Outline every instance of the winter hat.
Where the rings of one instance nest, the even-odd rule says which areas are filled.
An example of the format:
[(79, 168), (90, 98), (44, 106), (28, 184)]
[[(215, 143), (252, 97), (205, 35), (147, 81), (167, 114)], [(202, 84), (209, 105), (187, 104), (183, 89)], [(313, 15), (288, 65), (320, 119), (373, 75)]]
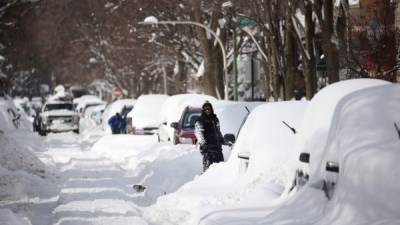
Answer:
[(205, 107), (209, 107), (210, 108), (212, 113), (214, 113), (213, 108), (210, 102), (206, 101), (202, 106), (203, 111), (205, 108)]

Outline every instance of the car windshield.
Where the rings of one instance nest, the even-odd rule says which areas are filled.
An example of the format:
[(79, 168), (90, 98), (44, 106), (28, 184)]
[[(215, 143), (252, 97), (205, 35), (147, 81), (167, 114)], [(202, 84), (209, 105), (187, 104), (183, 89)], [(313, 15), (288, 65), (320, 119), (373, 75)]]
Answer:
[(187, 112), (186, 114), (185, 112), (183, 123), (183, 128), (194, 128), (195, 123), (198, 118), (200, 117), (201, 113), (202, 112)]
[(45, 107), (44, 111), (58, 110), (62, 110), (64, 109), (69, 110), (73, 110), (73, 105), (70, 103), (56, 103), (54, 104), (47, 104)]

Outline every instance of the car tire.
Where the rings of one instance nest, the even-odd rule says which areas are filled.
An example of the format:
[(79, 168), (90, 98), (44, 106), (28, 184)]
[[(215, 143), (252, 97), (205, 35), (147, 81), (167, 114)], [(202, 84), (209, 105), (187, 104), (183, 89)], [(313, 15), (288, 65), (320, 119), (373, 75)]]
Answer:
[(76, 129), (72, 131), (75, 132), (73, 133), (79, 134), (79, 129)]

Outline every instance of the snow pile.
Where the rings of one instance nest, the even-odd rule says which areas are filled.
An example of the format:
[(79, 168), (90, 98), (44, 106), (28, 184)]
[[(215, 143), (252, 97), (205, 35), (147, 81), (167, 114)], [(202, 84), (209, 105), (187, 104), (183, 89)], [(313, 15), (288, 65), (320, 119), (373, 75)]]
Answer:
[[(19, 112), (18, 108), (17, 108), (12, 100), (8, 98), (0, 98), (0, 128), (3, 132), (7, 132), (16, 130), (17, 128), (23, 130), (30, 130), (31, 128), (31, 123), (29, 122), (27, 117), (25, 113), (21, 114)], [(16, 118), (20, 115), (19, 119)]]
[[(281, 121), (285, 121), (294, 126), (298, 126), (302, 120), (303, 114), (307, 106), (307, 102), (283, 102), (265, 104), (255, 108), (248, 118), (240, 134), (229, 159), (226, 163), (214, 164), (201, 176), (186, 184), (176, 192), (159, 198), (156, 204), (145, 209), (144, 215), (151, 223), (160, 224), (199, 224), (206, 215), (213, 214), (218, 211), (223, 211), (235, 205), (245, 205), (250, 208), (255, 207), (265, 202), (271, 202), (279, 197), (284, 189), (284, 185), (290, 175), (286, 170), (291, 167), (286, 166), (293, 151), (295, 136)], [(243, 165), (243, 160), (238, 158), (238, 154), (247, 152), (250, 157), (248, 171)], [(266, 158), (269, 163), (265, 162)]]
[(92, 148), (91, 151), (113, 160), (114, 162), (119, 163), (125, 163), (128, 159), (128, 157), (133, 156), (140, 153), (141, 151), (145, 151), (152, 147), (152, 143), (158, 142), (156, 136), (150, 135), (143, 136), (129, 135), (125, 135), (121, 134), (119, 135), (108, 135), (104, 136), (95, 143)]
[(85, 136), (89, 137), (95, 135), (99, 135), (103, 134), (103, 131), (101, 127), (102, 117), (102, 110), (103, 112), (106, 106), (102, 104), (102, 105), (95, 106), (87, 108), (85, 112), (85, 116), (80, 118), (79, 123), (79, 132)]
[(327, 172), (322, 168), (326, 161), (335, 161), (339, 163), (340, 171), (336, 192), (326, 208), (330, 208), (319, 224), (370, 224), (385, 221), (385, 224), (398, 224), (400, 220), (400, 210), (398, 206), (400, 199), (400, 182), (397, 178), (400, 170), (400, 157), (399, 153), (400, 145), (400, 134), (395, 125), (400, 126), (400, 86), (395, 84), (361, 90), (348, 96), (341, 101), (336, 108), (330, 132), (328, 145), (325, 149), (319, 172), (319, 177), (326, 177)]
[[(8, 113), (7, 109), (15, 107), (9, 101), (1, 99), (0, 102), (0, 205), (4, 208), (11, 207), (13, 203), (31, 202), (43, 198), (47, 199), (56, 195), (58, 191), (53, 182), (54, 176), (47, 168), (44, 163), (35, 156), (34, 152), (40, 152), (43, 146), (39, 137), (22, 127), (16, 127), (12, 121), (14, 117)], [(24, 215), (15, 215), (9, 210), (5, 209), (0, 211), (0, 217), (3, 224), (31, 224), (24, 219), (21, 219)]]
[(1, 222), (2, 225), (30, 225), (31, 223), (25, 219), (13, 213), (11, 210), (7, 209), (0, 209), (0, 217), (2, 221)]
[[(293, 102), (271, 103), (259, 106), (252, 111), (239, 136), (228, 162), (211, 166), (207, 172), (193, 181), (186, 184), (175, 193), (160, 197), (155, 205), (149, 207), (144, 210), (144, 215), (151, 223), (162, 224), (230, 224), (234, 221), (238, 224), (274, 224), (278, 223), (283, 224), (312, 224), (321, 218), (329, 202), (322, 190), (315, 187), (314, 180), (298, 192), (287, 192), (293, 181), (293, 176), (298, 163), (298, 152), (311, 152), (311, 160), (314, 164), (314, 171), (324, 168), (320, 163), (328, 138), (329, 132), (338, 102), (350, 93), (358, 90), (387, 84), (389, 82), (366, 79), (360, 79), (341, 82), (329, 86), (316, 95), (309, 105), (305, 102)], [(246, 170), (246, 160), (238, 158), (239, 154), (249, 156), (248, 167)], [(296, 136), (282, 121), (297, 130)], [(338, 207), (336, 214), (343, 213), (342, 218), (345, 212)], [(398, 190), (396, 183), (390, 190)], [(342, 221), (336, 224), (354, 224)], [(361, 176), (357, 174), (358, 178), (351, 178), (359, 181)], [(356, 191), (347, 189), (347, 194)], [(392, 122), (391, 129), (395, 130)], [(353, 112), (356, 118), (357, 113)]]
[[(400, 86), (390, 84), (366, 88), (347, 95), (337, 103), (332, 116), (332, 126), (328, 129), (327, 145), (321, 149), (321, 158), (314, 162), (315, 172), (311, 174), (310, 181), (290, 199), (274, 209), (270, 208), (261, 215), (251, 216), (253, 223), (262, 224), (309, 224), (328, 225), (335, 224), (339, 225), (356, 224), (400, 224), (400, 212), (398, 206), (399, 198), (400, 182), (396, 179), (400, 170), (398, 163), (400, 159), (398, 152), (400, 145), (399, 134), (394, 124), (400, 124), (400, 117), (398, 113), (400, 109)], [(333, 195), (329, 201), (321, 186), (322, 180), (336, 183)], [(340, 172), (336, 175), (325, 170), (326, 161), (338, 162)], [(234, 220), (240, 224), (247, 224), (248, 218), (241, 218), (237, 215), (231, 215), (224, 220)], [(337, 87), (343, 87), (340, 83)]]
[(201, 173), (202, 167), (200, 154), (193, 145), (183, 145), (175, 146), (170, 143), (157, 143), (157, 137), (154, 135), (109, 135), (101, 138), (91, 149), (91, 153), (110, 159), (115, 163), (128, 172), (132, 184), (137, 184), (144, 185), (148, 190), (142, 195), (137, 196), (134, 200), (135, 203), (142, 206), (147, 206), (154, 203), (158, 197), (167, 193), (171, 193), (175, 191), (185, 183), (192, 180), (195, 176)]
[(158, 127), (160, 120), (160, 114), (161, 108), (164, 103), (169, 97), (166, 95), (141, 95), (137, 100), (134, 109), (126, 116), (132, 118), (132, 126), (138, 129), (142, 129), (146, 127)]
[(25, 142), (21, 142), (21, 137), (16, 135), (11, 135), (1, 134), (0, 137), (1, 146), (0, 159), (0, 166), (6, 169), (13, 171), (22, 170), (35, 175), (40, 176), (45, 176), (45, 165), (34, 155), (32, 151), (36, 147), (42, 146), (36, 141), (32, 138), (29, 139), (34, 143)]
[[(327, 142), (328, 132), (332, 123), (332, 119), (336, 107), (339, 101), (345, 96), (355, 91), (366, 88), (376, 86), (384, 85), (390, 83), (385, 81), (373, 79), (354, 79), (340, 82), (327, 86), (315, 95), (312, 99), (309, 107), (305, 115), (304, 122), (300, 128), (300, 131), (297, 139), (296, 150), (298, 153), (305, 152), (311, 153), (312, 157), (310, 160), (310, 173), (316, 170), (319, 165), (323, 150)], [(298, 154), (295, 156), (297, 161)]]

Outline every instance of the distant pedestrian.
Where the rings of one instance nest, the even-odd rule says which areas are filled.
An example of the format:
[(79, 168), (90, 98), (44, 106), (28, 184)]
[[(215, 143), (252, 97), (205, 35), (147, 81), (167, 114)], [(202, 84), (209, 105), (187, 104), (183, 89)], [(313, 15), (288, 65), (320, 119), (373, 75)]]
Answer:
[(214, 113), (211, 103), (207, 102), (202, 105), (202, 111), (201, 115), (195, 124), (195, 135), (200, 148), (200, 152), (203, 157), (203, 171), (206, 171), (212, 163), (224, 162), (224, 158), (222, 152), (222, 145), (224, 142), (220, 129), (219, 121), (217, 117)]
[(122, 118), (118, 112), (108, 120), (108, 123), (112, 131), (112, 134), (120, 134), (125, 132), (123, 132), (125, 129), (125, 122), (123, 118)]

